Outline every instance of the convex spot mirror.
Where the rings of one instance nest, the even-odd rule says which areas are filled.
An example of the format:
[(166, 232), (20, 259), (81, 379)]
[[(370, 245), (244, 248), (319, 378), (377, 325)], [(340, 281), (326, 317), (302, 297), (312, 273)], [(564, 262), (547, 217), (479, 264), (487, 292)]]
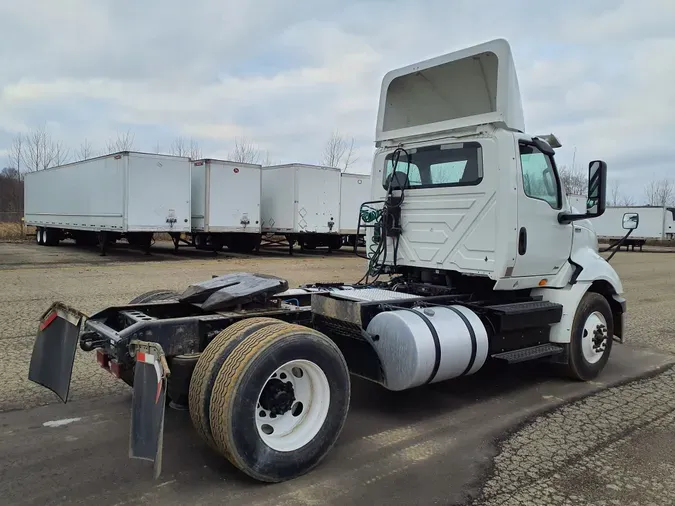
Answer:
[(626, 213), (623, 215), (622, 226), (623, 228), (628, 230), (637, 229), (639, 222), (639, 217), (638, 213)]

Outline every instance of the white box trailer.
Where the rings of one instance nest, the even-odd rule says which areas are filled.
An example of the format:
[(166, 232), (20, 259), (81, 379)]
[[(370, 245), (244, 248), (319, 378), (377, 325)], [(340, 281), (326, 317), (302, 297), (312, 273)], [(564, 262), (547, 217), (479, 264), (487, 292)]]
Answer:
[(313, 249), (319, 246), (327, 246), (331, 249), (337, 249), (341, 246), (340, 225), (340, 169), (321, 166), (296, 163), (262, 167), (262, 199), (261, 204), (262, 232), (267, 234), (284, 235), (291, 246), (297, 241), (303, 249)]
[[(371, 191), (370, 176), (361, 174), (342, 172), (340, 179), (340, 202), (339, 233), (345, 238), (351, 239), (356, 237), (361, 206), (364, 202), (371, 201)], [(360, 235), (365, 236), (365, 229), (360, 231)]]
[(154, 233), (180, 234), (191, 231), (190, 159), (184, 157), (128, 152), (121, 152), (25, 174), (25, 224), (37, 227), (36, 238), (39, 245), (57, 245), (60, 240), (71, 238), (82, 244), (99, 244), (103, 255), (107, 245), (123, 237), (133, 244), (149, 249)]
[(567, 198), (572, 208), (576, 209), (580, 213), (585, 213), (587, 208), (586, 209), (587, 196), (583, 195), (569, 194), (568, 193)]
[(624, 214), (638, 213), (639, 218), (638, 227), (634, 229), (624, 243), (625, 246), (642, 247), (647, 240), (664, 240), (671, 239), (675, 233), (675, 222), (674, 218), (675, 208), (647, 206), (619, 206), (615, 207), (607, 207), (603, 215), (593, 220), (593, 225), (598, 238), (613, 241), (620, 239), (626, 235), (627, 230), (622, 227)]
[(244, 252), (251, 251), (259, 246), (261, 237), (261, 207), (262, 165), (252, 164), (213, 159), (202, 159), (193, 161), (191, 194), (192, 202), (192, 235), (194, 245), (199, 249), (219, 249), (225, 246), (232, 250)]

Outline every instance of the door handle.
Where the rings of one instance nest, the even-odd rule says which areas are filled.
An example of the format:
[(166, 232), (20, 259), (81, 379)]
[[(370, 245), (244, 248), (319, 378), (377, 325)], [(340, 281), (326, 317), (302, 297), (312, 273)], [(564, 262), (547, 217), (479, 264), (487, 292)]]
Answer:
[(527, 247), (527, 232), (525, 228), (521, 227), (519, 232), (518, 247), (518, 251), (519, 255), (523, 255), (526, 253)]

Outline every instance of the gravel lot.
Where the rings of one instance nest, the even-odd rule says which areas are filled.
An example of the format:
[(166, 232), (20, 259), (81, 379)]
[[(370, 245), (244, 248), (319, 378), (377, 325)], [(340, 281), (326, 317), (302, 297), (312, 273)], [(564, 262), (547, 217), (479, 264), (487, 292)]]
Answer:
[[(476, 504), (512, 506), (539, 505), (592, 506), (619, 505), (675, 505), (675, 370), (670, 369), (657, 377), (610, 389), (535, 419), (502, 443), (499, 455), (495, 458), (493, 473)], [(621, 251), (611, 261), (623, 280), (628, 306), (626, 341), (637, 346), (659, 350), (664, 353), (675, 354), (675, 253), (658, 251), (640, 253)]]
[[(120, 250), (101, 258), (93, 251), (83, 251), (69, 245), (56, 248), (40, 248), (32, 244), (6, 243), (0, 245), (0, 332), (0, 340), (4, 350), (0, 359), (0, 411), (25, 408), (55, 402), (55, 395), (27, 380), (29, 361), (39, 317), (56, 300), (62, 301), (89, 314), (110, 305), (126, 303), (139, 294), (158, 288), (182, 290), (191, 283), (209, 279), (212, 275), (240, 271), (247, 271), (281, 275), (293, 286), (309, 282), (346, 280), (356, 282), (363, 274), (360, 259), (341, 252), (331, 256), (309, 255), (265, 254), (258, 258), (242, 258), (220, 253), (215, 260), (208, 254), (185, 248), (178, 260), (168, 250), (154, 254), (148, 260), (137, 252)], [(92, 356), (78, 349), (72, 378), (70, 399), (75, 400), (128, 391), (127, 387), (99, 368)]]
[[(475, 505), (648, 505), (675, 504), (675, 371), (670, 370), (660, 375), (607, 390), (530, 421), (502, 441), (491, 472)], [(81, 251), (71, 247), (39, 248), (33, 244), (0, 244), (0, 339), (5, 346), (0, 362), (0, 411), (25, 408), (55, 402), (53, 394), (27, 381), (27, 368), (38, 316), (55, 300), (61, 300), (87, 312), (115, 303), (124, 303), (140, 293), (155, 288), (183, 289), (189, 283), (206, 279), (215, 274), (245, 270), (281, 275), (287, 278), (292, 286), (311, 281), (356, 281), (362, 275), (362, 260), (340, 253), (332, 256), (298, 256), (291, 258), (283, 254), (246, 258), (221, 255), (216, 259), (187, 250), (178, 259), (167, 252), (145, 259), (134, 253), (122, 251), (103, 258), (90, 251)], [(627, 340), (631, 344), (675, 355), (674, 310), (675, 253), (661, 252), (630, 253), (622, 251), (612, 259), (622, 278), (628, 299)], [(72, 400), (91, 398), (129, 390), (97, 367), (91, 356), (78, 351), (71, 390)]]

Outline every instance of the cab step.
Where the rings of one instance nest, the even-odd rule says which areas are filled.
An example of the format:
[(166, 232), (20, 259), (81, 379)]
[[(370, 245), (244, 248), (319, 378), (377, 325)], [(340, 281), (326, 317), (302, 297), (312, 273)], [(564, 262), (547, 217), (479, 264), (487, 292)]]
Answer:
[(554, 303), (547, 301), (528, 301), (484, 306), (483, 310), (487, 312), (491, 317), (495, 326), (495, 332), (500, 333), (530, 328), (545, 327), (560, 322), (562, 317), (563, 309), (561, 304)]
[(504, 352), (492, 355), (492, 358), (505, 361), (510, 364), (534, 360), (559, 354), (565, 350), (562, 347), (551, 344), (543, 344), (541, 345)]

